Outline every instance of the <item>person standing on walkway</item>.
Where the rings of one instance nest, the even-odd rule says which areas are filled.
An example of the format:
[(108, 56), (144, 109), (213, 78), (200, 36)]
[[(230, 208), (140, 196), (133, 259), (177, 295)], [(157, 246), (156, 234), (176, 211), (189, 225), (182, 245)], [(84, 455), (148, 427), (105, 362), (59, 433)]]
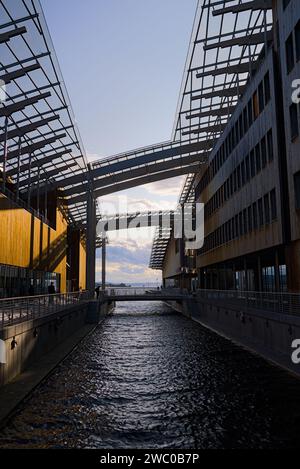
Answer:
[(29, 297), (33, 297), (34, 295), (34, 288), (33, 284), (30, 284), (28, 292), (29, 296)]
[(48, 286), (48, 294), (52, 296), (49, 296), (49, 304), (53, 304), (54, 300), (54, 297), (51, 295), (54, 295), (56, 293), (55, 288), (53, 282)]

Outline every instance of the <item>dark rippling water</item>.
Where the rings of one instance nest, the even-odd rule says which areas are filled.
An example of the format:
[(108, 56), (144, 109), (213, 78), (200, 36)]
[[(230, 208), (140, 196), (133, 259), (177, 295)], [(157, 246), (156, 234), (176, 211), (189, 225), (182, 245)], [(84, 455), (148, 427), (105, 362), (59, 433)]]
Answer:
[(122, 303), (113, 314), (67, 358), (46, 381), (42, 383), (0, 436), (0, 447), (13, 448), (118, 448), (237, 448), (300, 447), (300, 382), (288, 374), (179, 315), (172, 313), (166, 306), (153, 303)]

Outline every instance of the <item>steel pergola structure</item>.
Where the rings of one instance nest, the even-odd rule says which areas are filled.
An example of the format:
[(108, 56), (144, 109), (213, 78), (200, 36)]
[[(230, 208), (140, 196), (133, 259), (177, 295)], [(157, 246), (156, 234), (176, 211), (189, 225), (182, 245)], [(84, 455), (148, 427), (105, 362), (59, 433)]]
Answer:
[[(216, 142), (223, 132), (248, 82), (264, 57), (264, 53), (272, 39), (273, 20), (272, 15), (272, 0), (199, 0), (194, 22), (176, 114), (172, 136), (173, 141), (178, 141), (182, 146), (204, 140)], [(161, 233), (158, 228), (154, 240), (150, 262), (150, 268), (162, 270), (167, 248), (173, 232)], [(194, 201), (194, 187), (195, 173), (191, 171), (187, 176), (179, 198), (179, 205)]]
[[(67, 177), (83, 174), (88, 180), (89, 170), (84, 149), (74, 116), (71, 105), (40, 3), (36, 0), (0, 0), (0, 81), (5, 84), (5, 101), (0, 103), (0, 161), (2, 192), (14, 199), (16, 203), (32, 210), (31, 202), (33, 197), (41, 194), (40, 189), (43, 189), (45, 207), (37, 205), (35, 212), (37, 216), (47, 218), (47, 195), (53, 190), (52, 181), (61, 182)], [(86, 212), (86, 200), (67, 208), (65, 213), (70, 223), (75, 223), (79, 213)], [(13, 183), (13, 190), (9, 190), (8, 182)], [(38, 188), (35, 195), (33, 191), (34, 187)]]
[[(255, 72), (272, 37), (272, 0), (199, 0), (193, 28), (171, 140), (103, 159), (92, 164), (88, 164), (83, 146), (50, 36), (39, 0), (0, 0), (0, 80), (6, 84), (6, 101), (0, 104), (0, 160), (2, 175), (2, 191), (21, 205), (32, 210), (32, 200), (38, 200), (37, 215), (47, 218), (47, 194), (58, 189), (64, 211), (70, 223), (78, 227), (94, 226), (100, 215), (96, 200), (101, 196), (151, 182), (169, 178), (184, 174), (188, 174), (180, 199), (180, 204), (193, 200), (194, 195), (193, 188), (194, 176), (207, 161), (208, 156), (224, 129), (249, 79)], [(160, 257), (155, 256), (155, 266), (161, 266), (165, 251), (159, 246)], [(94, 236), (87, 233), (88, 252), (95, 243)], [(44, 211), (39, 202), (41, 195), (45, 207)], [(9, 187), (12, 182), (14, 189), (12, 193)]]

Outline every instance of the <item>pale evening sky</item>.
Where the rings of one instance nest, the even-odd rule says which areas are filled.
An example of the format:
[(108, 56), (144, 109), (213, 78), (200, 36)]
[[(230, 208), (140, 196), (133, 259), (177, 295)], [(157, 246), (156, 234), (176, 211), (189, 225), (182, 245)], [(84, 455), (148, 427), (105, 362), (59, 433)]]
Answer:
[[(197, 4), (196, 0), (41, 0), (47, 21), (87, 154), (91, 159), (110, 155), (170, 139), (190, 35)], [(157, 281), (161, 273), (148, 270), (148, 266), (152, 242), (151, 233), (134, 232), (127, 240), (125, 233), (118, 238), (111, 236), (108, 251), (108, 281), (132, 283)], [(122, 192), (116, 195), (129, 200), (129, 210), (156, 208), (173, 208), (176, 204), (183, 178), (177, 178)], [(116, 197), (109, 197), (98, 201), (105, 207), (112, 202), (117, 203)], [(100, 263), (98, 258), (96, 279), (100, 280)]]

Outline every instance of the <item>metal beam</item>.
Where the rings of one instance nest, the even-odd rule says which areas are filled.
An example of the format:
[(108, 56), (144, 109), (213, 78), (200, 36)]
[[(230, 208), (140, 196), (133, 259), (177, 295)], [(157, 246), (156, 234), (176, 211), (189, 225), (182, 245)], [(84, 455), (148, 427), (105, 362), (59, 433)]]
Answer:
[[(32, 123), (22, 127), (16, 128), (10, 131), (8, 131), (8, 139), (13, 139), (17, 137), (24, 136), (24, 135), (33, 131), (55, 120), (59, 119), (60, 115), (55, 115), (48, 118), (35, 122)], [(2, 133), (0, 136), (0, 142), (4, 141), (4, 136)]]
[(196, 118), (200, 118), (204, 117), (215, 116), (220, 117), (218, 116), (230, 115), (232, 114), (236, 107), (237, 106), (227, 106), (227, 108), (226, 105), (224, 107), (217, 109), (211, 109), (213, 110), (198, 113), (186, 115), (186, 119), (189, 120)]
[(37, 96), (30, 98), (28, 98), (19, 102), (8, 105), (1, 108), (0, 109), (0, 117), (3, 117), (12, 115), (13, 113), (21, 111), (28, 106), (36, 103), (42, 99), (45, 99), (51, 96), (51, 92), (45, 92), (47, 93), (42, 93)]
[(192, 102), (193, 101), (203, 99), (209, 99), (217, 97), (231, 97), (238, 96), (243, 93), (244, 89), (245, 90), (246, 86), (242, 86), (238, 87), (237, 86), (233, 86), (233, 87), (216, 90), (208, 93), (204, 93), (200, 95), (196, 95), (191, 97)]
[[(124, 158), (120, 160), (112, 158), (111, 163), (107, 162), (101, 166), (91, 169), (91, 176), (96, 186), (97, 184), (97, 178), (110, 175), (116, 173), (127, 170), (132, 170), (137, 166), (145, 165), (181, 155), (185, 155), (190, 153), (194, 153), (206, 150), (206, 151), (210, 150), (215, 140), (204, 140), (204, 141), (180, 145), (175, 145), (165, 149), (156, 151), (146, 154), (142, 152), (137, 156), (132, 158)], [(87, 180), (87, 174), (83, 172), (82, 173), (53, 183), (58, 187), (66, 187), (75, 184), (79, 184)]]
[(10, 41), (12, 38), (26, 33), (27, 31), (26, 27), (23, 26), (23, 27), (13, 29), (4, 33), (1, 33), (0, 36), (0, 44), (6, 43)]
[(248, 61), (250, 62), (245, 62), (238, 64), (211, 70), (209, 71), (204, 72), (200, 72), (196, 74), (196, 78), (202, 78), (208, 76), (214, 76), (223, 75), (240, 74), (249, 72), (251, 70), (255, 70), (256, 66), (254, 62)]
[(191, 129), (187, 131), (183, 131), (182, 134), (183, 136), (193, 134), (199, 134), (207, 132), (208, 133), (220, 133), (226, 128), (227, 124), (215, 124), (217, 125), (206, 126), (208, 127), (197, 128)]
[(251, 10), (251, 11), (264, 10), (268, 10), (272, 9), (272, 0), (255, 0), (247, 2), (238, 4), (239, 5), (234, 5), (215, 10), (212, 11), (212, 15), (215, 16), (223, 15), (227, 13), (231, 13), (234, 14)]
[[(40, 159), (38, 159), (39, 155), (35, 155), (36, 159), (32, 164), (31, 166), (34, 167), (39, 166), (43, 166), (44, 164), (51, 163), (53, 160), (61, 158), (64, 155), (72, 152), (72, 149), (68, 148), (67, 147), (65, 151), (64, 151), (52, 154)], [(9, 176), (13, 176), (17, 174), (18, 174), (18, 172), (17, 167), (13, 169), (6, 172)], [(22, 165), (21, 170), (22, 172), (27, 170), (28, 169), (28, 165), (27, 163)], [(73, 159), (71, 160), (66, 161), (67, 164), (68, 162), (69, 161), (73, 161)]]
[[(66, 137), (66, 134), (60, 134), (53, 137), (46, 139), (43, 140), (34, 144), (26, 146), (27, 147), (22, 147), (21, 151), (21, 155), (28, 154), (29, 154), (48, 145), (49, 144), (56, 142), (58, 140)], [(8, 160), (11, 160), (18, 157), (19, 152), (18, 150), (14, 150), (8, 154)]]
[[(133, 187), (137, 187), (143, 185), (148, 184), (152, 182), (173, 178), (178, 176), (195, 172), (195, 173), (199, 171), (199, 164), (195, 164), (187, 167), (178, 168), (174, 170), (170, 170), (156, 174), (149, 175), (129, 181), (126, 181), (122, 183), (115, 184), (113, 187), (111, 186), (94, 191), (94, 197), (97, 198), (113, 193), (125, 190)], [(70, 206), (75, 204), (84, 202), (87, 199), (85, 194), (66, 201)]]
[(202, 48), (206, 51), (211, 50), (218, 48), (224, 48), (236, 46), (254, 45), (263, 44), (266, 38), (268, 42), (273, 39), (273, 31), (268, 31), (266, 36), (264, 32), (260, 33), (250, 34), (240, 37), (236, 37), (228, 40), (222, 41), (217, 42), (212, 44), (206, 45)]
[(0, 74), (0, 80), (4, 81), (7, 85), (8, 84), (13, 80), (23, 77), (29, 73), (30, 72), (35, 70), (40, 69), (40, 64), (38, 63), (22, 68), (12, 72), (7, 73), (1, 76)]
[[(154, 165), (148, 166), (142, 166), (119, 174), (107, 176), (100, 180), (94, 182), (94, 188), (99, 189), (103, 187), (111, 186), (112, 190), (115, 184), (123, 182), (127, 180), (134, 181), (134, 179), (140, 177), (149, 175), (152, 173), (157, 173), (161, 171), (165, 171), (168, 169), (174, 169), (174, 160), (168, 160), (170, 161), (160, 162)], [(190, 165), (196, 163), (200, 164), (207, 156), (207, 152), (201, 155), (202, 161), (200, 160), (199, 154), (189, 155), (181, 158), (177, 160), (177, 167), (189, 166)], [(82, 193), (88, 190), (88, 184), (81, 184), (81, 185), (73, 187), (64, 191), (65, 196), (70, 196)]]
[[(36, 176), (32, 177), (31, 180), (31, 184), (33, 184), (39, 181), (42, 182), (43, 180), (47, 180), (51, 178), (61, 172), (63, 176), (63, 172), (68, 170), (68, 169), (72, 167), (77, 166), (77, 163), (73, 161), (69, 166), (63, 165), (65, 166), (55, 168), (51, 171), (40, 174), (40, 177)], [(23, 188), (26, 184), (26, 181), (27, 180), (23, 179), (21, 184), (19, 185)], [(38, 165), (38, 168), (40, 168), (40, 165)], [(31, 167), (33, 166), (31, 163)], [(64, 163), (63, 161), (62, 164)]]

